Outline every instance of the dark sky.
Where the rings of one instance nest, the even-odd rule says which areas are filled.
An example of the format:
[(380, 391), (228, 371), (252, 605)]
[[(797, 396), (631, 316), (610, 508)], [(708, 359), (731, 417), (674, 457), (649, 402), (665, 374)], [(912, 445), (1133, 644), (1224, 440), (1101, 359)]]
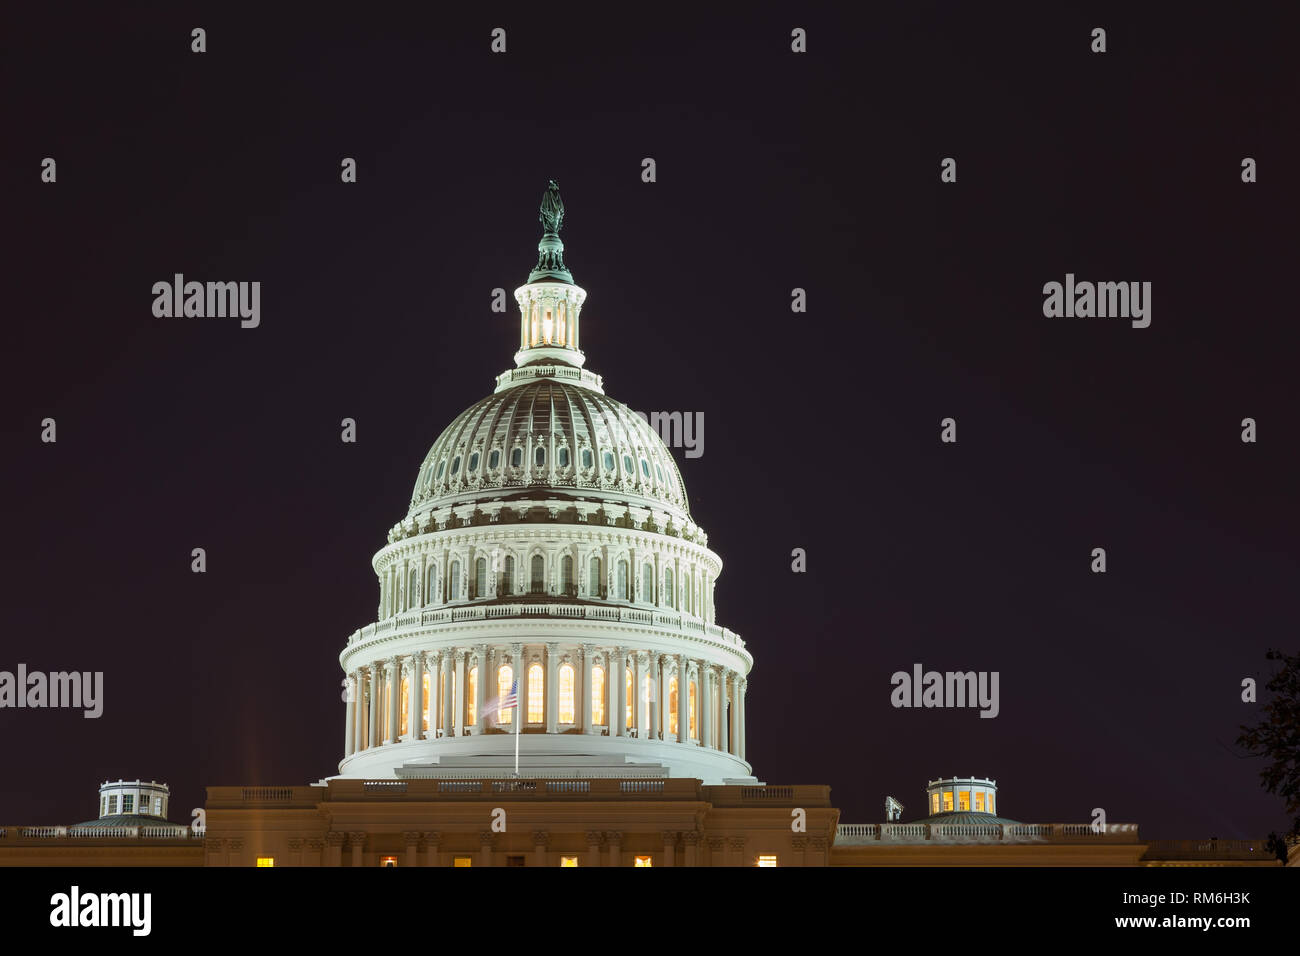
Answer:
[[(954, 773), (996, 777), (1004, 815), (1034, 822), (1088, 822), (1095, 807), (1155, 838), (1260, 836), (1284, 823), (1281, 801), (1260, 790), (1257, 761), (1235, 754), (1237, 727), (1260, 712), (1239, 700), (1241, 678), (1266, 676), (1265, 648), (1296, 649), (1296, 71), (1290, 26), (1268, 8), (1142, 12), (1078, 2), (1017, 9), (908, 3), (810, 11), (802, 3), (717, 17), (695, 7), (569, 12), (568, 5), (433, 14), (367, 5), (248, 14), (164, 4), (82, 12), (9, 6), (0, 25), (4, 97), (0, 207), (8, 236), (3, 389), (5, 610), (0, 669), (105, 671), (105, 714), (0, 710), (0, 824), (68, 823), (94, 816), (99, 782), (136, 775), (170, 782), (181, 821), (212, 784), (305, 784), (335, 772), (344, 742), (338, 654), (350, 632), (374, 619), (379, 594), (369, 561), (406, 507), (423, 456), (444, 427), (513, 364), (518, 316), (490, 312), (491, 289), (522, 285), (536, 258), (537, 205), (549, 177), (563, 188), (567, 263), (588, 294), (582, 346), (611, 395), (633, 407), (704, 413), (705, 456), (679, 459), (695, 516), (726, 565), (715, 595), (719, 622), (742, 634), (755, 658), (748, 701), (750, 762), (767, 783), (828, 783), (845, 822), (879, 822), (887, 792), (921, 816), (925, 781)], [(1000, 672), (1001, 714), (891, 708), (889, 675), (912, 667)], [(150, 286), (179, 271), (189, 278), (262, 282), (262, 321), (155, 319)], [(1118, 319), (1044, 318), (1042, 288), (1072, 272), (1082, 280), (1152, 282), (1151, 328)], [(358, 159), (358, 184), (338, 182), (343, 156)], [(1089, 53), (1092, 27), (1108, 29), (1108, 53)], [(939, 443), (943, 417), (958, 419), (958, 444)], [(808, 54), (789, 52), (792, 27), (808, 30)], [(208, 53), (189, 53), (193, 26), (207, 28)], [(488, 52), (492, 27), (507, 29), (507, 54)], [(958, 159), (958, 183), (939, 183), (944, 156)], [(1244, 416), (1258, 419), (1258, 444), (1239, 441)], [(1107, 548), (1108, 573), (1089, 572), (1092, 548)], [(790, 313), (791, 288), (807, 289), (808, 313)], [(208, 573), (190, 573), (191, 548), (207, 549)], [(358, 443), (339, 441), (341, 418), (358, 420)], [(58, 184), (38, 180), (43, 157), (57, 159)], [(1240, 182), (1244, 156), (1257, 159), (1259, 183)], [(792, 548), (807, 548), (808, 573), (791, 573)], [(44, 417), (57, 419), (58, 444), (40, 443)], [(642, 158), (656, 159), (658, 182), (641, 182)]]

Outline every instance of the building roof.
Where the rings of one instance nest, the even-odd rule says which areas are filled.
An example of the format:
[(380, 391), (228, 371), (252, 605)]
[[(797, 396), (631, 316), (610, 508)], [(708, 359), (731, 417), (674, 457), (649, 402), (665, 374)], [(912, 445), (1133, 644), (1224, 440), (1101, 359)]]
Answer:
[(1004, 818), (983, 812), (971, 811), (953, 811), (934, 815), (921, 819), (907, 822), (917, 824), (958, 824), (962, 825), (981, 824), (995, 825), (1008, 824), (1019, 824), (1021, 821)]

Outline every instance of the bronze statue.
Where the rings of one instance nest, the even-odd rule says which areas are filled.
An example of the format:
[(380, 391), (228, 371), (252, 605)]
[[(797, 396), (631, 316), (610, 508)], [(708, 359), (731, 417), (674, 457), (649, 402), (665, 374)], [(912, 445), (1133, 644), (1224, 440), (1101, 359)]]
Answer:
[(553, 180), (549, 180), (548, 188), (543, 197), (540, 209), (539, 220), (544, 224), (544, 234), (549, 235), (558, 235), (562, 225), (564, 214), (564, 205), (560, 196), (558, 184)]

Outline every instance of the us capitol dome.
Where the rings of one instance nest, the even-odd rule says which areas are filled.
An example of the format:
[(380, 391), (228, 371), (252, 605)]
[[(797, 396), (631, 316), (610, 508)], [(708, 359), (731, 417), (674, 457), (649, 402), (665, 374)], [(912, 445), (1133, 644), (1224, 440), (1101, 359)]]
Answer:
[[(466, 779), (515, 776), (534, 777), (699, 778), (706, 784), (757, 783), (745, 758), (745, 690), (752, 659), (739, 635), (716, 624), (713, 593), (723, 563), (691, 516), (682, 477), (667, 446), (645, 419), (605, 394), (602, 378), (586, 368), (579, 337), (586, 294), (565, 266), (560, 232), (565, 210), (554, 180), (542, 199), (538, 264), (514, 294), (520, 310), (520, 337), (513, 368), (497, 376), (495, 390), (457, 416), (434, 442), (418, 471), (408, 511), (372, 560), (379, 587), (378, 620), (351, 635), (340, 657), (348, 692), (342, 777)], [(518, 707), (499, 710), (517, 681)]]

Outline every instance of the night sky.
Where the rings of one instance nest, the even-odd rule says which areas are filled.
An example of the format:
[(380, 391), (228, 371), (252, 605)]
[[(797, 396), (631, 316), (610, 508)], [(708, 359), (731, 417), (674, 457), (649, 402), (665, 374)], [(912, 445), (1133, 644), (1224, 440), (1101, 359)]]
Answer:
[[(1261, 837), (1286, 819), (1233, 741), (1260, 710), (1239, 700), (1242, 677), (1267, 678), (1266, 648), (1295, 649), (1296, 505), (1296, 81), (1292, 31), (1271, 8), (1134, 12), (1125, 5), (863, 5), (859, 13), (792, 5), (720, 17), (695, 8), (531, 6), (434, 15), (368, 5), (248, 14), (162, 4), (85, 12), (9, 5), (0, 24), (4, 97), (0, 205), (7, 233), (3, 394), (5, 610), (0, 669), (104, 671), (106, 712), (0, 710), (0, 825), (70, 823), (95, 816), (100, 782), (140, 776), (172, 785), (172, 819), (185, 821), (209, 785), (306, 784), (336, 772), (344, 738), (338, 655), (349, 633), (375, 619), (379, 591), (369, 560), (406, 509), (422, 458), (446, 425), (513, 366), (519, 317), (490, 311), (492, 289), (519, 287), (536, 261), (537, 205), (550, 177), (562, 187), (567, 265), (587, 293), (581, 345), (611, 395), (634, 409), (704, 413), (704, 457), (678, 457), (694, 517), (725, 564), (716, 592), (717, 621), (741, 634), (755, 658), (747, 699), (749, 761), (764, 782), (829, 784), (843, 822), (880, 822), (886, 793), (923, 817), (925, 781), (952, 773), (995, 777), (1003, 815), (1031, 822), (1137, 822), (1146, 838)], [(155, 319), (151, 286), (179, 272), (191, 279), (262, 282), (260, 328), (229, 319)], [(1001, 711), (893, 709), (889, 675), (912, 668), (999, 671)], [(1152, 326), (1134, 330), (1126, 319), (1044, 317), (1042, 285), (1077, 279), (1152, 282)], [(358, 184), (339, 183), (342, 157), (358, 160)], [(956, 417), (959, 442), (941, 444), (939, 421)], [(957, 159), (958, 183), (940, 183), (940, 160)], [(494, 26), (507, 29), (507, 54), (488, 51)], [(192, 27), (206, 28), (208, 53), (190, 53)], [(807, 29), (808, 54), (790, 52), (792, 28)], [(1108, 53), (1089, 52), (1094, 26), (1107, 29)], [(1090, 573), (1092, 548), (1106, 548), (1108, 573)], [(357, 419), (358, 443), (340, 442), (342, 418)], [(208, 573), (190, 572), (192, 548), (206, 548)], [(1258, 443), (1239, 440), (1245, 416), (1258, 420)], [(45, 156), (57, 159), (57, 184), (39, 181)], [(794, 547), (807, 548), (808, 573), (791, 573)], [(791, 313), (793, 287), (807, 289), (808, 312)], [(57, 419), (57, 444), (39, 440), (44, 417)], [(641, 182), (642, 158), (657, 160), (657, 183)], [(1258, 183), (1240, 181), (1246, 156), (1258, 161)]]

